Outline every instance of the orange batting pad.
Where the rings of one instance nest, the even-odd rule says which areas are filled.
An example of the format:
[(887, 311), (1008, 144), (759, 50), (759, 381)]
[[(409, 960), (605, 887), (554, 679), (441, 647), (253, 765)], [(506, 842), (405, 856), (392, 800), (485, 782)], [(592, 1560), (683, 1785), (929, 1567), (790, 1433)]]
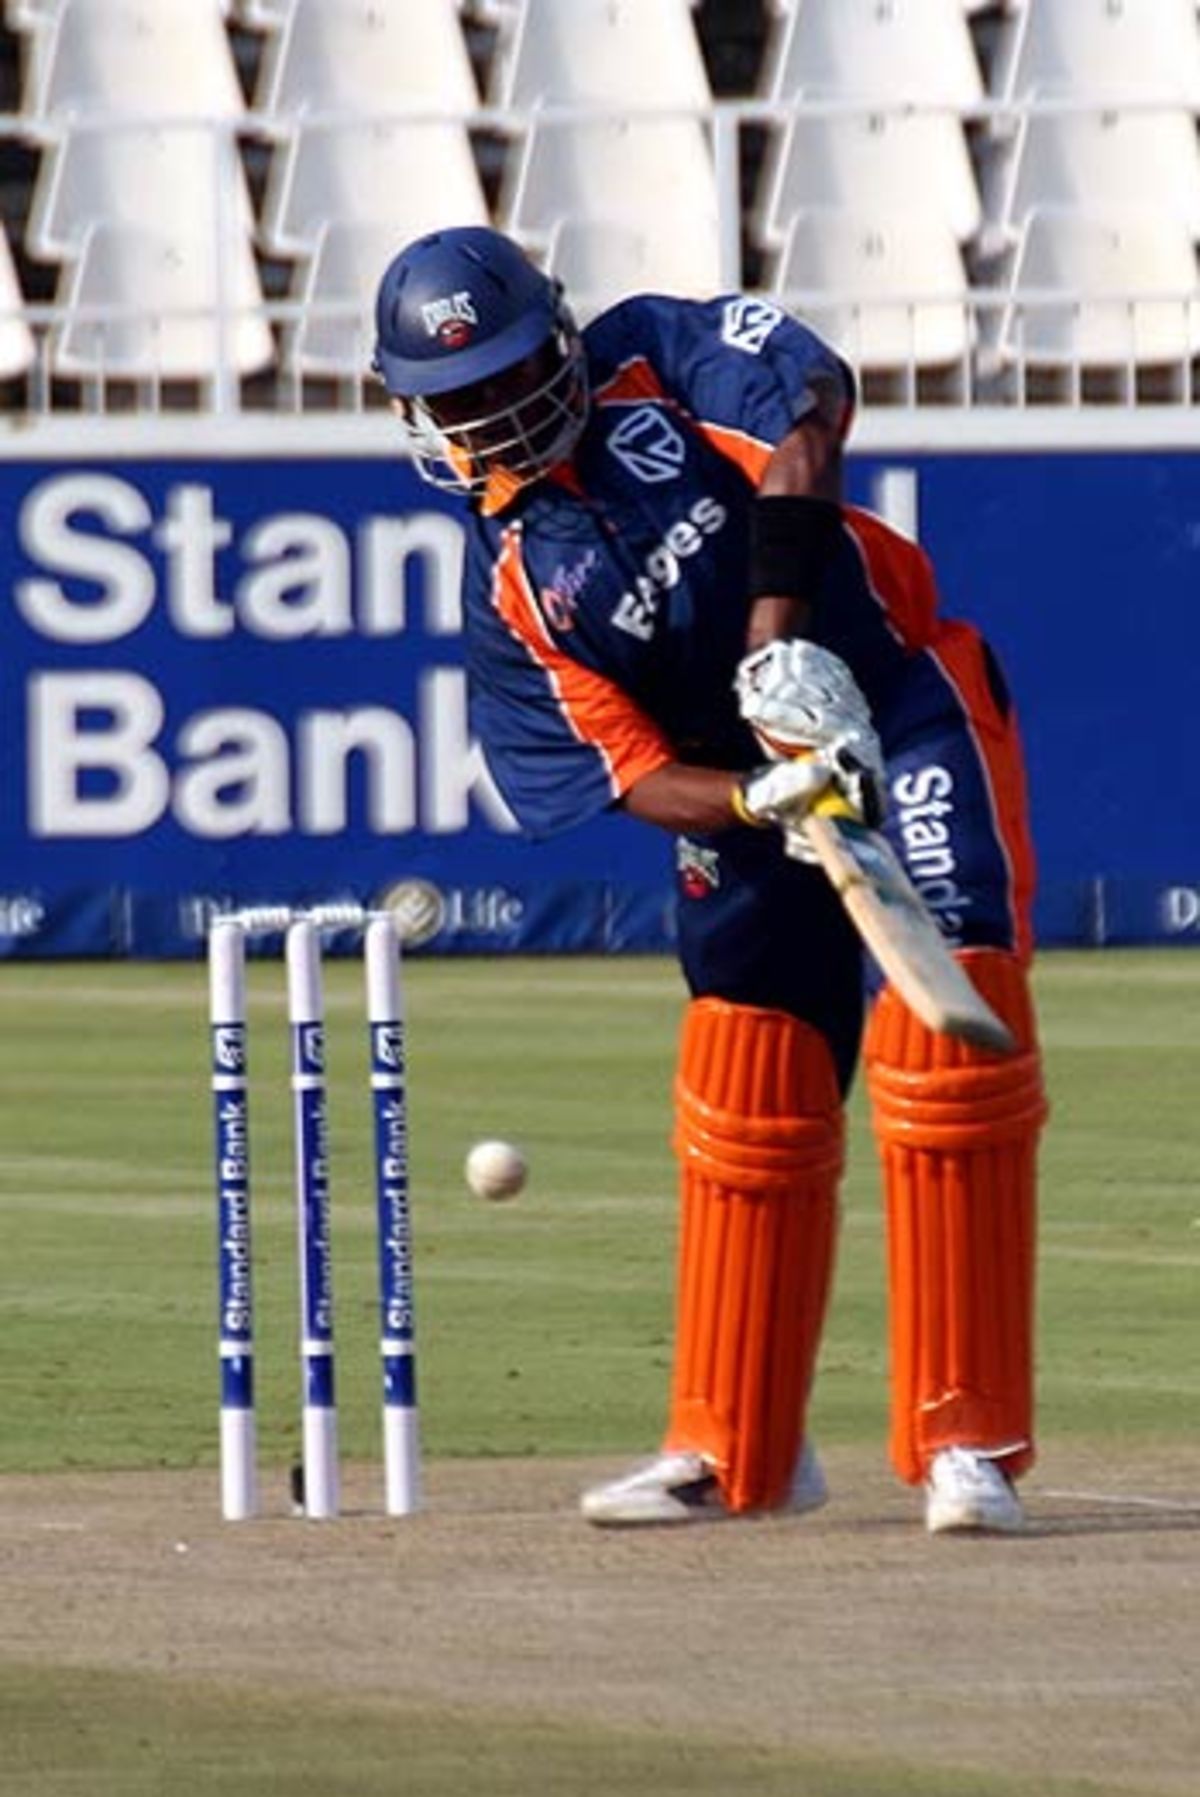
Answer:
[(834, 1065), (823, 1036), (787, 1013), (704, 998), (691, 1002), (684, 1019), (676, 1087), (676, 1149), (681, 1165), (681, 1213), (675, 1357), (667, 1448), (701, 1451), (716, 1464), (726, 1504), (735, 1511), (775, 1507), (785, 1500), (800, 1442), (832, 1272), (838, 1183), (843, 1159), (842, 1111)]
[(902, 1479), (918, 1484), (935, 1452), (951, 1444), (979, 1448), (999, 1458), (1010, 1475), (1021, 1473), (1033, 1460), (1033, 1331), (1037, 1139), (1047, 1111), (1027, 976), (1017, 957), (997, 950), (976, 950), (959, 956), (977, 987), (1014, 1032), (1018, 1053), (1000, 1057), (930, 1032), (889, 988), (877, 1001), (866, 1035), (865, 1060), (883, 1171), (888, 1236), (893, 1464)]

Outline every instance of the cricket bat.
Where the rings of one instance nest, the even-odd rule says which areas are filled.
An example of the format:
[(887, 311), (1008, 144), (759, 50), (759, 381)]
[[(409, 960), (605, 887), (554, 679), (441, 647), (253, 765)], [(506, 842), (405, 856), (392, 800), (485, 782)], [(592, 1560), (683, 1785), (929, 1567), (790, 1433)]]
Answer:
[(885, 837), (861, 822), (840, 797), (827, 792), (800, 826), (813, 852), (882, 971), (908, 1005), (931, 1030), (958, 1037), (978, 1047), (1001, 1053), (1013, 1052), (1016, 1045), (1010, 1031), (974, 987)]

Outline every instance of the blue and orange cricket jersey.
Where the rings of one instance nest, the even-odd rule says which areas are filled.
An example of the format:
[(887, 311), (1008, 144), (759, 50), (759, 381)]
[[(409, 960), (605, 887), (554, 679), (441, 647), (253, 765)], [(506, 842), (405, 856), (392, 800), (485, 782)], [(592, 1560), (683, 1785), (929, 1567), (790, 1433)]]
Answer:
[[(525, 832), (537, 837), (554, 833), (611, 806), (645, 774), (674, 759), (737, 769), (761, 762), (761, 752), (738, 716), (732, 679), (745, 646), (749, 506), (771, 453), (800, 419), (818, 413), (841, 431), (853, 412), (853, 377), (838, 355), (808, 327), (767, 301), (734, 295), (703, 302), (642, 295), (610, 308), (583, 333), (593, 402), (589, 422), (570, 463), (517, 492), (487, 491), (471, 516), (464, 579), (471, 718), (496, 783)], [(869, 700), (886, 752), (936, 739), (940, 728), (982, 731), (966, 745), (993, 811), (1002, 853), (1012, 862), (1027, 857), (1018, 754), (1014, 786), (1003, 696), (975, 631), (939, 617), (933, 572), (922, 550), (869, 514), (846, 506), (844, 530), (815, 595), (813, 637), (847, 660)]]

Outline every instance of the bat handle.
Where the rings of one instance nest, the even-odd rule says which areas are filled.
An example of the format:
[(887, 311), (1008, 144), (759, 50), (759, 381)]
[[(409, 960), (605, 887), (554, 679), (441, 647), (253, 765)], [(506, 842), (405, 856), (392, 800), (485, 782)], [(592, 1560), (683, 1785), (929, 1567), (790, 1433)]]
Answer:
[(858, 812), (843, 795), (831, 785), (818, 797), (811, 808), (812, 814), (817, 816), (847, 819), (861, 823), (863, 820)]
[[(831, 781), (810, 806), (810, 815), (847, 819), (857, 822), (863, 821), (860, 815)], [(800, 748), (792, 751), (790, 758), (800, 760), (808, 759), (815, 752), (808, 748)]]

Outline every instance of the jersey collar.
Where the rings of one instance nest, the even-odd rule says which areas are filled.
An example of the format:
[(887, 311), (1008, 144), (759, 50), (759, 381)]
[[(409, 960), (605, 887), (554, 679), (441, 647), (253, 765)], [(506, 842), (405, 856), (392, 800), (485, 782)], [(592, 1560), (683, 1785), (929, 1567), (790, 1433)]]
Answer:
[(583, 490), (572, 461), (567, 459), (555, 464), (543, 474), (523, 479), (503, 469), (496, 469), (489, 475), (478, 504), (483, 515), (491, 517), (506, 509), (520, 494), (541, 480), (549, 480), (578, 496)]

